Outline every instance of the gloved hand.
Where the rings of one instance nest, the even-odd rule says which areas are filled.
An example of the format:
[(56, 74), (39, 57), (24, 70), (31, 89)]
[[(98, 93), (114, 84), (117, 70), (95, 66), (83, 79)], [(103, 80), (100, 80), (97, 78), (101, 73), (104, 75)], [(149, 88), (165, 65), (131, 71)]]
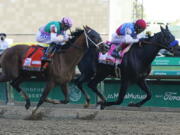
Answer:
[(145, 39), (145, 38), (140, 38), (139, 41), (139, 45), (141, 48), (143, 43)]
[(140, 37), (139, 42), (143, 42), (145, 39), (146, 38), (141, 38)]

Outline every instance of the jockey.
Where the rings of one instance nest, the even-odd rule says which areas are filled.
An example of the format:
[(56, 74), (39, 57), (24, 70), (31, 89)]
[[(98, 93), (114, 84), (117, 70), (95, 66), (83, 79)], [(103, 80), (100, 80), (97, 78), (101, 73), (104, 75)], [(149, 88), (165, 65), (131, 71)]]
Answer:
[(142, 33), (146, 28), (147, 24), (146, 23), (143, 19), (140, 19), (138, 20), (134, 23), (135, 22), (125, 23), (119, 26), (115, 33), (112, 35), (112, 39), (111, 42), (115, 44), (116, 44), (120, 45), (116, 48), (116, 51), (119, 51), (123, 49), (129, 45), (133, 45), (131, 44), (136, 43), (140, 41), (138, 40), (142, 38)]
[[(60, 21), (52, 21), (50, 22), (44, 26), (39, 28), (39, 31), (37, 32), (36, 39), (38, 42), (50, 44), (49, 48), (46, 51), (43, 57), (42, 56), (42, 60), (46, 61), (50, 61), (49, 54), (50, 54), (54, 51), (56, 43), (58, 43), (58, 45), (63, 46), (65, 43), (69, 38), (69, 37), (66, 32), (67, 30), (71, 28), (73, 23), (71, 19), (72, 18), (67, 17), (63, 17)], [(61, 39), (60, 37), (61, 35)]]

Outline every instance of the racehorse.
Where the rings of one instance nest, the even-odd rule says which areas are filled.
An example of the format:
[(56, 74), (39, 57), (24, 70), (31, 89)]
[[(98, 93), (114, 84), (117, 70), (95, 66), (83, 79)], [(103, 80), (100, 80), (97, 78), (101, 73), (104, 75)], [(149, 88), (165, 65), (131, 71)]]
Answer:
[[(101, 100), (101, 101), (97, 103), (100, 105), (101, 109), (103, 109), (107, 106), (116, 105), (121, 104), (123, 100), (129, 85), (134, 83), (138, 85), (147, 95), (146, 98), (139, 102), (135, 103), (130, 103), (129, 106), (132, 106), (139, 107), (149, 100), (151, 99), (151, 93), (146, 83), (146, 78), (149, 74), (151, 70), (151, 64), (152, 62), (155, 58), (160, 49), (164, 48), (168, 50), (170, 50), (175, 47), (178, 43), (175, 39), (176, 38), (172, 35), (167, 26), (165, 30), (162, 26), (161, 28), (161, 32), (157, 33), (152, 37), (145, 39), (141, 44), (140, 46), (140, 43), (133, 44), (130, 50), (124, 55), (123, 60), (120, 66), (121, 86), (119, 94), (117, 101), (113, 102), (107, 102), (105, 98), (99, 91), (97, 88), (98, 83), (99, 83), (104, 80), (107, 76), (112, 75), (110, 76), (115, 76), (115, 66), (99, 63), (95, 66), (92, 66), (95, 68), (94, 72), (88, 73), (92, 75), (91, 76), (95, 73), (95, 75), (93, 79), (88, 83), (88, 87), (90, 87), (97, 95)], [(86, 81), (86, 76), (82, 76), (82, 79), (78, 82), (78, 86), (82, 86), (83, 81)], [(95, 64), (89, 63), (83, 64), (80, 65), (83, 66), (88, 66), (93, 65)], [(87, 95), (86, 102), (88, 103), (90, 99)], [(82, 70), (82, 75), (86, 72), (88, 72), (88, 70), (84, 71), (85, 70)], [(86, 69), (82, 67), (78, 69), (84, 69)], [(95, 60), (94, 58), (94, 61), (97, 61), (97, 59)], [(81, 60), (85, 60), (85, 58)], [(80, 62), (83, 63), (83, 61)]]
[(25, 99), (26, 100), (25, 107), (27, 110), (30, 106), (30, 100), (26, 93), (21, 89), (19, 85), (26, 79), (31, 77), (33, 75), (40, 77), (44, 76), (46, 79), (46, 86), (43, 91), (42, 95), (36, 107), (33, 111), (34, 114), (38, 108), (44, 101), (51, 102), (51, 101), (47, 99), (48, 94), (52, 88), (53, 89), (58, 84), (61, 88), (65, 97), (64, 101), (59, 101), (59, 103), (61, 103), (65, 104), (69, 102), (68, 95), (67, 97), (68, 89), (67, 84), (73, 77), (75, 73), (75, 67), (79, 62), (83, 56), (85, 51), (86, 51), (87, 47), (91, 48), (95, 48), (99, 47), (101, 50), (103, 47), (103, 43), (99, 33), (87, 26), (86, 27), (85, 25), (84, 30), (80, 29), (77, 30), (73, 33), (72, 31), (72, 38), (67, 44), (71, 43), (70, 47), (66, 49), (64, 53), (55, 53), (53, 57), (51, 62), (48, 67), (44, 72), (45, 73), (39, 72), (41, 73), (34, 73), (31, 71), (24, 71), (22, 68), (22, 62), (27, 51), (30, 47), (22, 44), (23, 45), (14, 46), (5, 50), (0, 59), (0, 63), (2, 68), (2, 72), (0, 75), (0, 82), (4, 82), (11, 81), (11, 83), (12, 87), (22, 95)]
[(86, 92), (84, 91), (83, 87), (83, 83), (88, 82), (90, 81), (95, 74), (96, 72), (96, 67), (98, 60), (98, 55), (99, 51), (95, 48), (91, 48), (87, 49), (83, 57), (78, 65), (78, 68), (80, 72), (81, 73), (79, 77), (75, 79), (74, 83), (81, 91), (84, 96), (85, 96), (86, 102), (84, 106), (86, 109), (89, 106), (90, 102), (90, 98)]
[(175, 57), (180, 57), (180, 46), (176, 46), (173, 50), (173, 53)]

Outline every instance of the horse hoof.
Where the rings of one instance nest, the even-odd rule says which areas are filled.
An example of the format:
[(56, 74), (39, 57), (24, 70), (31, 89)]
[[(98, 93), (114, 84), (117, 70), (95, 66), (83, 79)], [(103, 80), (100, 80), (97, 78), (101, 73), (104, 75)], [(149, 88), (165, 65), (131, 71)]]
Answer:
[(29, 98), (28, 100), (27, 98), (25, 106), (25, 107), (27, 111), (30, 107), (31, 106)]
[(100, 105), (96, 105), (96, 109), (101, 110), (101, 105), (99, 104)]
[(140, 107), (140, 105), (139, 104), (131, 103), (127, 105), (130, 107)]
[(103, 110), (105, 109), (105, 106), (102, 104), (100, 109)]
[(97, 103), (96, 108), (100, 110), (103, 110), (105, 107), (104, 102), (101, 101)]
[(131, 107), (135, 107), (135, 104), (133, 103), (129, 103), (128, 106)]
[(61, 105), (62, 104), (66, 104), (70, 102), (67, 100), (60, 100)]
[(84, 108), (88, 108), (89, 106), (90, 105), (86, 103), (85, 105), (84, 103)]

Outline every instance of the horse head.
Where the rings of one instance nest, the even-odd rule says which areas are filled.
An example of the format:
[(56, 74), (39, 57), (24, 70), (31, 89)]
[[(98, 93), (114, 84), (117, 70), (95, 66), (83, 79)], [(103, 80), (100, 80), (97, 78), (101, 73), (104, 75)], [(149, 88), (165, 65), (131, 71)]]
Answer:
[(161, 25), (160, 27), (161, 31), (160, 34), (159, 39), (158, 39), (160, 44), (159, 45), (160, 47), (169, 50), (167, 51), (172, 51), (174, 47), (178, 45), (178, 41), (176, 40), (175, 39), (175, 38), (169, 30), (167, 24), (165, 30)]
[(108, 51), (109, 47), (103, 42), (101, 37), (100, 34), (88, 26), (83, 26), (84, 30), (84, 32), (86, 39), (86, 43), (88, 48), (90, 47), (94, 47), (98, 49), (99, 51), (104, 53)]

